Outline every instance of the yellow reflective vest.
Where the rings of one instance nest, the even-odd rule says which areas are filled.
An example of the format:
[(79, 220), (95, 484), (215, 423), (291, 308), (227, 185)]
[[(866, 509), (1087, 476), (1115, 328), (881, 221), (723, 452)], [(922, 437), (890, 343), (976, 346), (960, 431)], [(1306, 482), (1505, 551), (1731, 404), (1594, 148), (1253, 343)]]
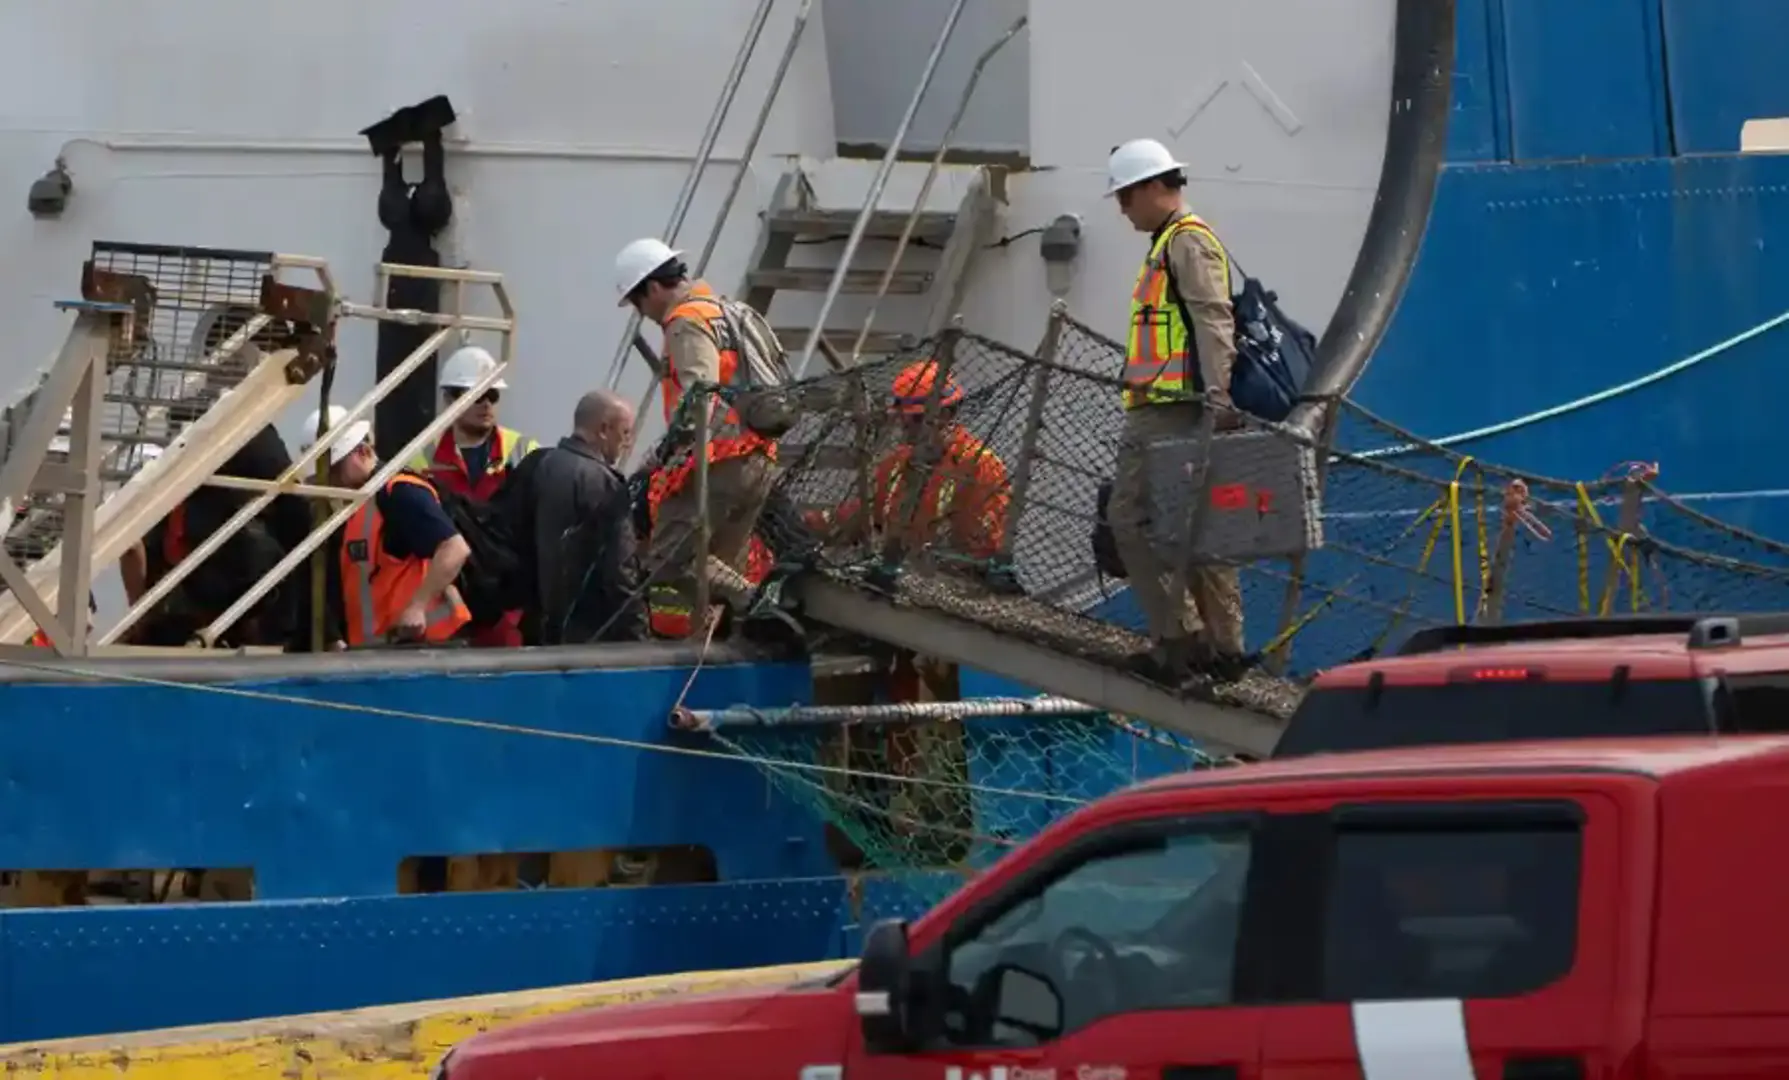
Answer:
[[(1167, 252), (1174, 237), (1185, 231), (1199, 231), (1224, 251), (1213, 230), (1196, 215), (1188, 213), (1169, 222), (1158, 231), (1140, 271), (1133, 292), (1123, 380), (1125, 408), (1193, 400), (1203, 391), (1192, 334), (1182, 313), (1182, 305), (1171, 287)], [(1230, 284), (1228, 254), (1224, 256), (1224, 286), (1227, 294)]]

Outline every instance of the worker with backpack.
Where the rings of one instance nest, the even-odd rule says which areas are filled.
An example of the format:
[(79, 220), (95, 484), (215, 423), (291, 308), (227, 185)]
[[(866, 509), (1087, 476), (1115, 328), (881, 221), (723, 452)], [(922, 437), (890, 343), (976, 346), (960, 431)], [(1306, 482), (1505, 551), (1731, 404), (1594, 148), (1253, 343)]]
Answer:
[[(756, 590), (745, 576), (754, 528), (777, 480), (777, 442), (793, 425), (793, 411), (780, 388), (789, 379), (785, 350), (761, 315), (744, 304), (716, 293), (704, 282), (691, 280), (680, 253), (657, 239), (642, 239), (625, 246), (616, 259), (616, 285), (620, 306), (631, 306), (664, 329), (663, 410), (670, 433), (655, 457), (649, 505), (657, 508), (646, 560), (653, 604), (694, 611), (698, 572), (706, 579), (709, 596), (737, 609), (747, 606)], [(695, 430), (706, 426), (708, 507), (700, 506), (693, 486)], [(707, 551), (696, 552), (693, 539), (704, 511), (710, 528)], [(718, 613), (710, 611), (691, 619), (690, 634), (705, 633)]]
[[(1211, 227), (1185, 206), (1186, 168), (1159, 141), (1139, 138), (1115, 148), (1109, 158), (1107, 192), (1133, 227), (1151, 239), (1133, 289), (1121, 391), (1125, 414), (1116, 473), (1109, 492), (1101, 492), (1101, 526), (1109, 522), (1109, 536), (1096, 529), (1095, 554), (1103, 572), (1122, 568), (1147, 622), (1152, 648), (1132, 659), (1135, 673), (1170, 686), (1197, 672), (1225, 674), (1241, 670), (1244, 653), (1242, 594), (1236, 567), (1211, 565), (1180, 566), (1155, 548), (1149, 529), (1154, 500), (1148, 461), (1151, 447), (1164, 439), (1209, 438), (1241, 425), (1244, 412), (1277, 422), (1289, 414), (1308, 375), (1315, 340), (1280, 313), (1274, 295), (1241, 273)], [(1191, 489), (1202, 491), (1206, 477), (1191, 476)]]

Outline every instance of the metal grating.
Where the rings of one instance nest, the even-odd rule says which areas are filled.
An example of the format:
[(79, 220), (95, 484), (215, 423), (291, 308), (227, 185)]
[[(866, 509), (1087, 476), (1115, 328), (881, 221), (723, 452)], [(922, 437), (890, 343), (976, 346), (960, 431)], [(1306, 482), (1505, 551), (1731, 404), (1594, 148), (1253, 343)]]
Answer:
[[(270, 347), (285, 335), (284, 325), (266, 324), (247, 346), (221, 356), (218, 349), (257, 315), (262, 281), (275, 268), (273, 253), (100, 241), (93, 245), (86, 290), (124, 289), (134, 297), (139, 313), (130, 336), (115, 335), (108, 352), (104, 406), (99, 420), (103, 460), (100, 473), (102, 500), (129, 481), (256, 366), (262, 347)], [(62, 539), (61, 495), (37, 495), (17, 509), (5, 537), (6, 551), (24, 566), (42, 557)], [(48, 371), (47, 367), (0, 412), (0, 462), (9, 456)], [(47, 463), (59, 463), (68, 450), (67, 431), (72, 417), (65, 413), (61, 435), (51, 442)]]

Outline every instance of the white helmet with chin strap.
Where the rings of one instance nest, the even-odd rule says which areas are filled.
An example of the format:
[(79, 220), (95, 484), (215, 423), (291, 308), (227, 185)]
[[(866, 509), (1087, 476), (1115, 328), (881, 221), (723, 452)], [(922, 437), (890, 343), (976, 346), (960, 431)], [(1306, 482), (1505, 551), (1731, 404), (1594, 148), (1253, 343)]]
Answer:
[(1111, 196), (1123, 188), (1167, 174), (1185, 170), (1185, 164), (1175, 159), (1172, 153), (1159, 141), (1152, 139), (1135, 139), (1116, 147), (1110, 155), (1107, 168), (1108, 184), (1105, 195)]
[(618, 253), (615, 263), (615, 285), (618, 296), (618, 306), (626, 307), (630, 293), (662, 266), (680, 257), (684, 252), (672, 248), (657, 238), (644, 238), (629, 243)]

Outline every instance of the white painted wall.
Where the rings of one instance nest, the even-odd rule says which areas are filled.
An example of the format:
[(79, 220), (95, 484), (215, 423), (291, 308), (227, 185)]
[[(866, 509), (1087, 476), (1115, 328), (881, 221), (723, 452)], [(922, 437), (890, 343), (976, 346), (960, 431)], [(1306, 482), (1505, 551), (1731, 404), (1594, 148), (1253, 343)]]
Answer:
[[(350, 299), (371, 300), (372, 268), (385, 237), (375, 218), (378, 166), (354, 132), (395, 108), (443, 91), (454, 99), (466, 144), (450, 156), (450, 182), (460, 194), (456, 244), (474, 265), (506, 273), (520, 314), (519, 362), (503, 417), (547, 440), (563, 433), (575, 394), (605, 381), (623, 323), (609, 279), (613, 252), (630, 238), (661, 232), (756, 0), (510, 0), (320, 0), (284, 7), (215, 0), (137, 6), (105, 0), (9, 0), (0, 13), (0, 387), (17, 386), (52, 355), (65, 325), (48, 301), (76, 292), (79, 266), (94, 238), (269, 249), (326, 257)], [(1103, 162), (1113, 144), (1141, 135), (1163, 138), (1190, 162), (1192, 206), (1211, 221), (1245, 265), (1279, 291), (1293, 313), (1319, 331), (1335, 307), (1365, 230), (1384, 146), (1395, 0), (1122, 0), (974, 0), (915, 139), (937, 139), (974, 55), (1027, 6), (1032, 27), (988, 68), (962, 145), (1027, 151), (1036, 169), (1012, 179), (1002, 230), (1009, 236), (1069, 211), (1085, 216), (1084, 252), (1069, 303), (1078, 316), (1119, 337), (1143, 243), (1103, 197)], [(829, 157), (840, 140), (873, 140), (903, 109), (948, 0), (819, 2), (708, 275), (724, 288), (739, 282), (758, 232), (757, 215), (789, 156)], [(965, 313), (969, 327), (1027, 348), (1040, 339), (1049, 303), (1035, 238), (984, 253), (974, 268)], [(694, 249), (705, 239), (797, 7), (779, 1), (682, 237)], [(61, 220), (35, 222), (23, 208), (27, 186), (62, 154), (75, 175), (74, 205)], [(342, 333), (342, 393), (371, 386), (373, 332), (363, 323)], [(812, 309), (811, 297), (778, 299), (779, 324)], [(890, 302), (877, 325), (902, 329), (903, 304)], [(854, 206), (863, 188), (847, 183), (835, 199)], [(845, 326), (863, 304), (846, 301), (834, 315)], [(625, 388), (642, 389), (645, 373), (635, 364)]]
[[(463, 0), (316, 0), (297, 6), (247, 5), (218, 0), (135, 6), (96, 0), (11, 0), (0, 15), (0, 229), (0, 313), (9, 329), (0, 356), (0, 386), (17, 386), (50, 357), (66, 323), (48, 301), (76, 294), (80, 264), (94, 238), (289, 251), (328, 258), (349, 298), (370, 301), (372, 266), (386, 237), (376, 220), (377, 164), (355, 132), (395, 108), (441, 92), (453, 98), (468, 147), (449, 158), (450, 181), (462, 193), (458, 239), (473, 264), (506, 273), (520, 314), (518, 370), (504, 408), (505, 419), (555, 439), (567, 427), (572, 398), (605, 376), (624, 322), (613, 301), (610, 266), (620, 244), (663, 229), (756, 0), (661, 0), (649, 5), (602, 0), (516, 0), (500, 5)], [(816, 9), (712, 268), (719, 280), (737, 280), (757, 234), (755, 217), (787, 154), (829, 154), (835, 146), (822, 22)], [(694, 248), (706, 237), (789, 31), (795, 4), (783, 2), (773, 13), (682, 236)], [(60, 152), (75, 175), (75, 202), (61, 220), (36, 222), (25, 211), (25, 192)], [(372, 333), (368, 324), (352, 323), (342, 336), (342, 386), (357, 392), (372, 385)]]
[[(1395, 0), (1248, 0), (1129, 0), (1122, 4), (1091, 4), (1083, 0), (1030, 0), (1030, 154), (1037, 171), (1014, 180), (1006, 231), (1012, 234), (1071, 211), (1084, 217), (1084, 252), (1069, 303), (1075, 313), (1110, 336), (1121, 337), (1143, 243), (1103, 195), (1105, 159), (1114, 145), (1137, 136), (1159, 138), (1189, 164), (1191, 207), (1211, 222), (1243, 265), (1278, 291), (1292, 314), (1320, 333), (1338, 302), (1366, 228), (1381, 165), (1389, 103)], [(974, 277), (966, 313), (969, 326), (1018, 345), (1031, 346), (1041, 335), (1049, 300), (1035, 240), (984, 255)]]

